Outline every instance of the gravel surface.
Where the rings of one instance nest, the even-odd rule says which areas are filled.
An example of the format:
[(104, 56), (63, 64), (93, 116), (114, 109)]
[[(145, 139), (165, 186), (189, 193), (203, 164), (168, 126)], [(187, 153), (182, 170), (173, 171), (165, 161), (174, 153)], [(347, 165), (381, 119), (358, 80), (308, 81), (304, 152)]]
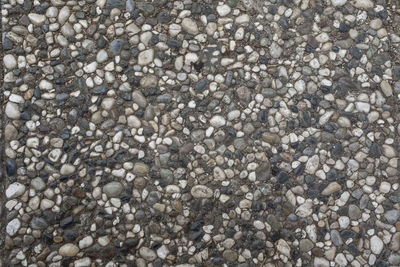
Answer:
[(400, 118), (400, 2), (396, 0), (186, 0), (179, 1), (92, 0), (2, 0), (2, 30), (1, 40), (3, 65), (1, 138), (2, 186), (0, 217), (2, 266), (56, 267), (133, 266), (145, 267), (178, 266), (280, 267), (295, 266), (325, 267), (334, 266), (400, 266), (400, 190), (399, 186)]

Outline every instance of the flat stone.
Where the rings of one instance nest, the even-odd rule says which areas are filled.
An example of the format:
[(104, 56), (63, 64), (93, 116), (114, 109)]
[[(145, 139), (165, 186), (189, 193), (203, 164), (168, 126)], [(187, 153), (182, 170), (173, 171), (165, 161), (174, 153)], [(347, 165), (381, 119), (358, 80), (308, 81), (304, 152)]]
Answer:
[(76, 167), (70, 164), (65, 164), (61, 167), (60, 172), (60, 174), (63, 175), (70, 175), (74, 173), (76, 169)]
[(271, 57), (276, 59), (280, 58), (283, 52), (283, 49), (275, 42), (273, 42), (270, 46), (269, 50)]
[(321, 194), (327, 196), (325, 195), (330, 195), (340, 190), (341, 190), (341, 185), (336, 182), (331, 182), (321, 193)]
[(48, 226), (48, 224), (43, 218), (39, 217), (33, 217), (30, 223), (30, 225), (33, 229), (38, 230), (43, 230), (47, 228)]
[(353, 6), (357, 8), (364, 9), (373, 8), (374, 6), (374, 5), (373, 1), (369, 0), (355, 0), (351, 2)]
[(18, 182), (16, 182), (9, 185), (6, 191), (6, 197), (9, 199), (16, 198), (20, 196), (24, 193), (26, 188), (25, 185), (22, 184)]
[(46, 185), (42, 179), (43, 178), (38, 177), (34, 178), (31, 182), (31, 184), (32, 188), (36, 190), (37, 191), (41, 191), (45, 189), (46, 187)]
[(107, 197), (111, 198), (112, 197), (119, 197), (123, 190), (123, 187), (121, 183), (117, 182), (111, 182), (107, 184), (103, 187), (103, 193), (107, 195)]
[(137, 175), (142, 176), (147, 175), (149, 171), (149, 166), (142, 162), (136, 162), (133, 169), (133, 173)]
[(382, 252), (384, 245), (383, 241), (377, 236), (375, 234), (370, 240), (370, 245), (372, 253), (378, 255)]
[(319, 156), (317, 155), (315, 155), (310, 158), (309, 159), (306, 164), (305, 171), (310, 174), (314, 174), (317, 170), (319, 166)]
[(41, 14), (34, 13), (30, 13), (29, 12), (28, 17), (32, 23), (33, 24), (37, 26), (41, 26), (46, 20), (46, 16)]
[(147, 101), (145, 97), (143, 95), (139, 90), (136, 90), (132, 92), (132, 98), (134, 103), (136, 103), (139, 107), (144, 108), (147, 106)]
[(335, 6), (342, 6), (346, 4), (347, 0), (331, 0), (332, 5)]
[(72, 257), (79, 253), (79, 248), (75, 245), (71, 243), (67, 243), (59, 248), (59, 253), (61, 256), (65, 256)]
[(17, 67), (17, 61), (13, 55), (9, 54), (8, 54), (3, 57), (4, 66), (8, 69), (13, 69)]
[(291, 254), (290, 255), (291, 250), (290, 247), (285, 240), (281, 239), (279, 240), (278, 241), (276, 247), (279, 252), (289, 258)]
[(145, 50), (139, 53), (138, 60), (138, 64), (144, 66), (142, 65), (147, 65), (154, 61), (154, 50), (152, 49), (147, 49), (149, 50)]
[(8, 223), (6, 227), (6, 231), (9, 236), (13, 236), (17, 233), (21, 226), (21, 223), (19, 219), (17, 218), (15, 218)]
[(277, 134), (268, 132), (264, 132), (262, 135), (262, 139), (266, 142), (270, 144), (279, 144), (280, 142), (280, 138)]
[(397, 222), (400, 216), (400, 210), (398, 210), (392, 209), (394, 210), (389, 210), (384, 213), (384, 217), (385, 217), (388, 223), (393, 224)]
[(195, 21), (189, 18), (184, 18), (182, 21), (182, 28), (187, 32), (190, 34), (195, 35), (199, 32), (198, 27)]
[(361, 216), (361, 211), (359, 207), (353, 204), (350, 204), (349, 207), (348, 211), (350, 219), (355, 220), (359, 219)]
[(213, 127), (218, 128), (224, 126), (225, 126), (226, 122), (226, 119), (220, 115), (216, 115), (214, 116), (210, 119), (210, 123)]
[(303, 252), (307, 252), (311, 250), (314, 246), (314, 244), (311, 240), (307, 239), (301, 239), (299, 245), (300, 251)]
[(192, 196), (195, 198), (211, 198), (213, 195), (213, 190), (212, 190), (206, 186), (202, 185), (196, 185), (192, 187), (191, 192)]
[(388, 96), (392, 96), (393, 92), (392, 88), (388, 81), (387, 80), (383, 80), (380, 84), (381, 89), (385, 96), (390, 97)]
[(156, 259), (157, 255), (156, 254), (152, 249), (145, 247), (141, 247), (139, 250), (139, 252), (140, 256), (144, 258), (144, 259), (148, 261), (152, 261)]
[(19, 119), (21, 115), (20, 110), (19, 112), (18, 104), (12, 102), (8, 102), (6, 105), (5, 110), (5, 114), (6, 114), (8, 118), (13, 119)]

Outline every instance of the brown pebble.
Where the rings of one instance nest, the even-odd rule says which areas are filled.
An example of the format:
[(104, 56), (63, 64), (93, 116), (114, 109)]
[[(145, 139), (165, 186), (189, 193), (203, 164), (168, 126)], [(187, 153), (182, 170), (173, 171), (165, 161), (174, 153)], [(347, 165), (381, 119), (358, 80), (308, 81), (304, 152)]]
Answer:
[(81, 188), (74, 188), (72, 192), (73, 196), (74, 196), (81, 199), (85, 197), (86, 195), (83, 189)]
[(51, 251), (47, 246), (42, 252), (42, 253), (39, 254), (37, 258), (37, 260), (41, 261), (45, 259)]

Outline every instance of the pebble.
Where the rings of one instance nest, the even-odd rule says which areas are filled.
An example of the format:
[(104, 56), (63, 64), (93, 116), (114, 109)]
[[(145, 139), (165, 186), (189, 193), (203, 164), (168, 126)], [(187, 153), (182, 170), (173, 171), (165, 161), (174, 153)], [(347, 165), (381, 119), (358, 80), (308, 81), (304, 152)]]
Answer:
[(113, 197), (117, 197), (122, 193), (123, 189), (123, 187), (121, 183), (117, 182), (110, 182), (103, 187), (103, 191), (109, 198)]
[(9, 54), (8, 54), (3, 57), (4, 66), (8, 69), (11, 70), (17, 67), (17, 61), (13, 55)]
[(25, 185), (22, 184), (18, 182), (16, 182), (11, 184), (10, 184), (6, 190), (6, 196), (9, 200), (10, 199), (16, 198), (20, 196), (24, 193), (26, 188)]
[(15, 218), (8, 223), (6, 227), (6, 231), (8, 235), (13, 236), (17, 233), (21, 226), (21, 223), (19, 219), (17, 218)]
[(75, 245), (71, 243), (66, 243), (68, 244), (65, 244), (59, 248), (59, 251), (58, 251), (61, 256), (73, 257), (74, 256), (79, 253), (79, 248)]
[(382, 252), (384, 245), (383, 241), (377, 236), (375, 235), (371, 237), (370, 242), (371, 250), (374, 254), (378, 255)]
[(203, 185), (195, 185), (197, 186), (193, 186), (191, 190), (191, 193), (194, 198), (211, 198), (213, 195), (213, 191), (209, 188)]
[(5, 114), (6, 114), (8, 118), (13, 119), (19, 119), (21, 115), (21, 112), (20, 112), (17, 104), (16, 103), (8, 102), (6, 105), (5, 110)]
[(182, 28), (188, 33), (194, 35), (198, 34), (199, 30), (197, 25), (195, 21), (190, 18), (184, 18), (182, 21)]

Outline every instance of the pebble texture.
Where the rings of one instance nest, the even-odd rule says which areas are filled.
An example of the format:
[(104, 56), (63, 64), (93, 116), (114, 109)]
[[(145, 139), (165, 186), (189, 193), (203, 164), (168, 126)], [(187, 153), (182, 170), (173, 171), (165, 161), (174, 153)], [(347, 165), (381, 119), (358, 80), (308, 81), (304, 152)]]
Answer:
[(327, 266), (400, 266), (400, 190), (399, 186), (400, 102), (400, 3), (394, 0), (183, 0), (179, 1), (89, 0), (2, 0), (2, 35), (1, 154), (2, 188), (0, 216), (1, 266), (57, 267), (172, 266), (237, 266), (242, 267)]

